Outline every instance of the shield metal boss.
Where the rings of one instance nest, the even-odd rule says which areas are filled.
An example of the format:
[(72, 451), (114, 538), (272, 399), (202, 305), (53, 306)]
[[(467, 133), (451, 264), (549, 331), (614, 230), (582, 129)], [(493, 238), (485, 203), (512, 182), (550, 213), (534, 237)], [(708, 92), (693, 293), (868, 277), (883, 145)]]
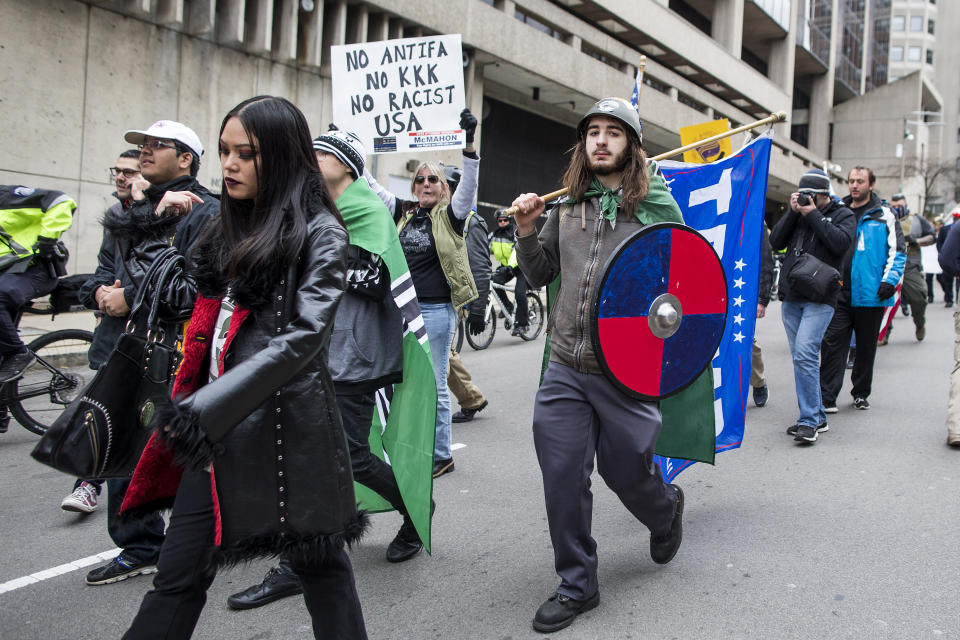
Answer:
[(645, 227), (622, 243), (609, 258), (602, 273), (594, 302), (593, 344), (600, 366), (610, 381), (627, 395), (646, 400), (657, 400), (679, 392), (692, 383), (714, 356), (724, 332), (727, 309), (727, 285), (722, 263), (710, 243), (692, 228), (676, 223), (659, 223)]

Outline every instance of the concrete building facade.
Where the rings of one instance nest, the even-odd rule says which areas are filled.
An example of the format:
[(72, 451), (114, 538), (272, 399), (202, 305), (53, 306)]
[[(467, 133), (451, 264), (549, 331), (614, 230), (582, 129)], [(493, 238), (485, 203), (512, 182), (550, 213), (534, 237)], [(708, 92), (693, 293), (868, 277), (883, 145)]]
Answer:
[[(220, 190), (216, 140), (222, 115), (244, 98), (263, 93), (286, 96), (303, 109), (314, 132), (324, 131), (333, 116), (328, 49), (332, 45), (443, 33), (462, 34), (467, 106), (482, 118), (478, 138), (482, 158), (479, 197), (482, 213), (507, 203), (520, 191), (548, 192), (557, 186), (579, 117), (597, 98), (613, 95), (629, 96), (642, 55), (648, 60), (641, 102), (645, 146), (652, 155), (680, 146), (679, 127), (724, 117), (735, 127), (780, 110), (788, 112), (790, 123), (776, 126), (768, 189), (769, 213), (774, 216), (803, 172), (814, 166), (830, 169), (839, 193), (851, 154), (837, 148), (847, 139), (836, 134), (836, 107), (886, 82), (888, 59), (879, 53), (873, 20), (889, 0), (163, 0), (0, 0), (0, 117), (7, 124), (0, 156), (0, 182), (57, 188), (76, 196), (80, 205), (77, 222), (68, 237), (76, 271), (93, 269), (100, 237), (99, 221), (113, 190), (106, 170), (126, 147), (121, 132), (164, 118), (177, 119), (196, 129), (207, 149), (200, 172), (201, 182)], [(416, 154), (376, 156), (370, 162), (379, 179), (396, 190), (406, 189)], [(455, 164), (458, 153), (436, 154)]]

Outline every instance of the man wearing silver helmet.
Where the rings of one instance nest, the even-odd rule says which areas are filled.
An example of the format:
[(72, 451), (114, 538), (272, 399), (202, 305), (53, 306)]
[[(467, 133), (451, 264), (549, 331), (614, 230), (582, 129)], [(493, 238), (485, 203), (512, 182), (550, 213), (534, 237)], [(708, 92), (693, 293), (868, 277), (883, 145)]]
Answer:
[(551, 354), (534, 406), (534, 441), (543, 478), (547, 515), (560, 585), (538, 610), (532, 623), (535, 630), (548, 633), (566, 627), (580, 614), (599, 605), (596, 542), (591, 536), (592, 500), (590, 477), (596, 457), (599, 474), (632, 514), (650, 530), (650, 552), (654, 561), (664, 565), (674, 557), (682, 540), (683, 493), (678, 486), (665, 484), (652, 456), (662, 420), (658, 403), (628, 397), (603, 376), (593, 347), (592, 330), (593, 301), (605, 263), (619, 244), (645, 226), (658, 222), (682, 222), (682, 216), (654, 162), (649, 162), (642, 148), (642, 128), (637, 112), (627, 101), (611, 97), (597, 102), (579, 122), (577, 142), (562, 181), (570, 196), (552, 208), (539, 235), (533, 225), (545, 209), (545, 201), (535, 194), (523, 194), (514, 200), (518, 263), (533, 288), (548, 284), (561, 274), (562, 283), (551, 312)]

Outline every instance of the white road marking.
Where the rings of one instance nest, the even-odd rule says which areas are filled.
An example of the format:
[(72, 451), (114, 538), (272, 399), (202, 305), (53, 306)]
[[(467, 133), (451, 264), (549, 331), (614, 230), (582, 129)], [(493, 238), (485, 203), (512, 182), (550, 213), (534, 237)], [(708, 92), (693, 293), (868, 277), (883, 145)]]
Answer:
[(0, 594), (15, 590), (19, 588), (33, 584), (101, 562), (110, 561), (122, 551), (118, 547), (113, 549), (41, 571), (5, 582), (0, 584)]
[(465, 448), (467, 445), (460, 443), (455, 443), (451, 445), (451, 451), (454, 451), (460, 449)]

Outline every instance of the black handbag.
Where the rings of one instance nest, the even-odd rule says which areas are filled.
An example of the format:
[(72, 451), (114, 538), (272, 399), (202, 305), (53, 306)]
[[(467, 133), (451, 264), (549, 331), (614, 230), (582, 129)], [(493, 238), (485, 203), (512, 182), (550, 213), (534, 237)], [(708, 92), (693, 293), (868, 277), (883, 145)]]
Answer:
[(45, 433), (30, 455), (37, 461), (74, 476), (86, 479), (123, 478), (131, 475), (150, 436), (157, 407), (162, 402), (168, 401), (173, 380), (182, 356), (176, 349), (178, 326), (166, 326), (157, 320), (160, 294), (176, 271), (182, 268), (185, 259), (170, 247), (159, 255), (146, 274), (131, 310), (127, 326), (107, 360), (81, 395), (70, 404)]
[(796, 257), (787, 276), (787, 282), (791, 292), (812, 302), (821, 303), (838, 290), (840, 286), (840, 275), (839, 271), (808, 252), (802, 252), (805, 241), (802, 241), (795, 250)]

